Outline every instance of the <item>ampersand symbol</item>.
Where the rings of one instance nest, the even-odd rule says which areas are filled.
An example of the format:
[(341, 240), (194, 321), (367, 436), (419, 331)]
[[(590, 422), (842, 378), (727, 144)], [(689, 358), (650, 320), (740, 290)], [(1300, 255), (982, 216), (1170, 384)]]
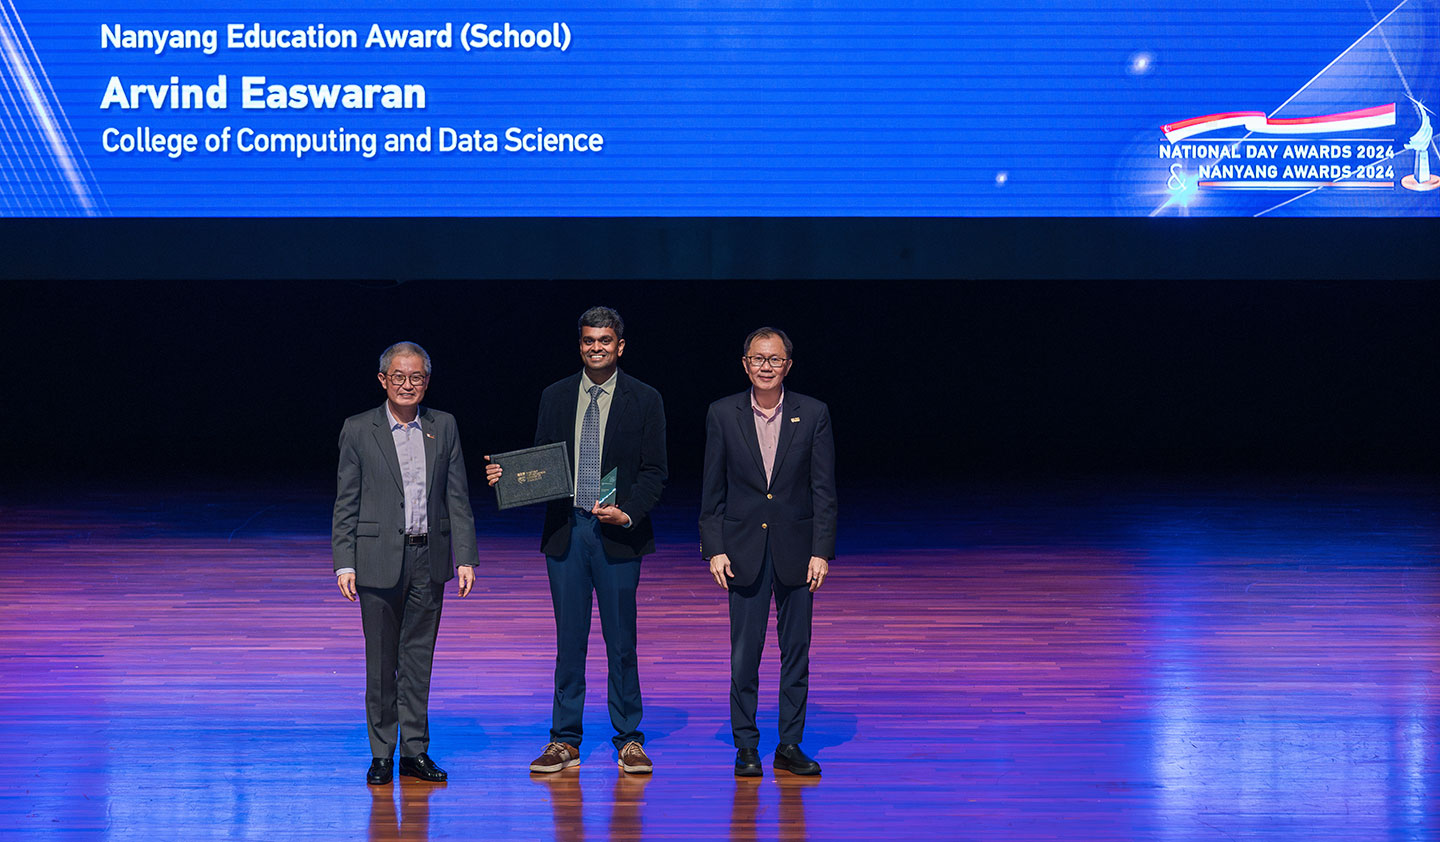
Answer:
[(1184, 173), (1182, 164), (1178, 163), (1173, 163), (1170, 168), (1170, 176), (1167, 181), (1167, 188), (1171, 191), (1182, 191), (1186, 186), (1183, 173)]

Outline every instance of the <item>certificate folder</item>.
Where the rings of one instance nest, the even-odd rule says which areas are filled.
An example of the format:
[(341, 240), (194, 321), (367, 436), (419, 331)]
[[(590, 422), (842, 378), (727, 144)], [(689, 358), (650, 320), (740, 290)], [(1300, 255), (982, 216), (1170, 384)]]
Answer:
[(570, 471), (571, 464), (566, 443), (560, 442), (493, 455), (490, 461), (503, 469), (503, 474), (495, 486), (498, 509), (505, 509), (558, 499), (571, 497), (574, 491)]

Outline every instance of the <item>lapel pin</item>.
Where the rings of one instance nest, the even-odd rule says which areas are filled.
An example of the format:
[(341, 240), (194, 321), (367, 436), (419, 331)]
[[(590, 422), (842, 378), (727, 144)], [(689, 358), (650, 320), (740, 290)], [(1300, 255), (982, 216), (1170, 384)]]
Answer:
[(790, 422), (793, 423), (798, 423), (800, 420), (799, 416), (790, 418)]
[(431, 433), (427, 433), (425, 434), (427, 438), (433, 439), (436, 437)]

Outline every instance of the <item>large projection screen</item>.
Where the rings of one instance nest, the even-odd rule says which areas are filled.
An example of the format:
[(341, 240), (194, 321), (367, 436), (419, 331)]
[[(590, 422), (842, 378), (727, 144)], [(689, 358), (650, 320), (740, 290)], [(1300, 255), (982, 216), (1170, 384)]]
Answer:
[(1434, 217), (1440, 204), (1440, 155), (1432, 138), (1440, 35), (1440, 0), (1269, 0), (1263, 3), (1139, 0), (924, 3), (628, 0), (471, 4), (366, 0), (154, 3), (0, 0), (0, 215), (12, 217), (1363, 217)]

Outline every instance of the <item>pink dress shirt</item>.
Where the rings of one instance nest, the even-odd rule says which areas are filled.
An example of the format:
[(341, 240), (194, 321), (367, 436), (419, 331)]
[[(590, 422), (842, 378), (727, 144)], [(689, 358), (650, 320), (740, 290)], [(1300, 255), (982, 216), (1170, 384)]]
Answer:
[(768, 415), (756, 402), (753, 388), (751, 394), (751, 406), (753, 411), (755, 427), (763, 463), (766, 474), (767, 483), (773, 480), (773, 469), (777, 450), (781, 416), (784, 398), (782, 389), (781, 400)]

